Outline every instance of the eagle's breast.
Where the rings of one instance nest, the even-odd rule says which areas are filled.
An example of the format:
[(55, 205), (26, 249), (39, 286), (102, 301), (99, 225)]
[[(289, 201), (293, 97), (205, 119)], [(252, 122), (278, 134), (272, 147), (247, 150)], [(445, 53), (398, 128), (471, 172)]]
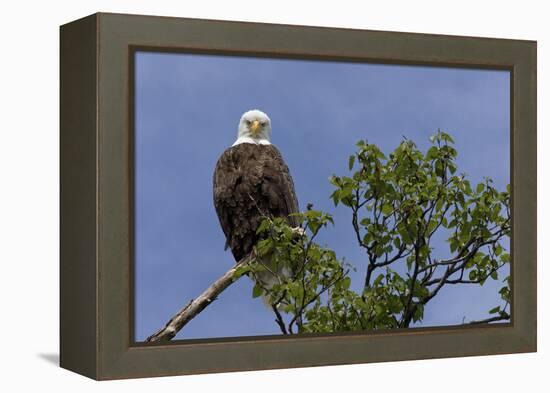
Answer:
[[(276, 146), (247, 143), (243, 143), (231, 147), (224, 151), (217, 162), (213, 180), (214, 186), (213, 191), (214, 203), (220, 223), (226, 237), (226, 246), (230, 248), (237, 262), (251, 252), (258, 239), (256, 231), (264, 216), (279, 217), (287, 217), (291, 213), (298, 212), (298, 204), (295, 193), (293, 181), (288, 168)], [(294, 218), (288, 218), (291, 225), (297, 225)]]

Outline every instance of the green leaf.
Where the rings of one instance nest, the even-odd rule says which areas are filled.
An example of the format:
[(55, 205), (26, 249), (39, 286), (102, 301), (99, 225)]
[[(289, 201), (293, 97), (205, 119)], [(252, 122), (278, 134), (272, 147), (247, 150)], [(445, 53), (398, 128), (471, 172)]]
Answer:
[(444, 167), (442, 161), (439, 159), (438, 158), (435, 162), (435, 172), (437, 176), (442, 177), (444, 176)]
[(253, 290), (252, 294), (253, 298), (256, 298), (262, 295), (263, 291), (262, 287), (260, 285), (256, 284), (255, 284), (253, 288)]
[(342, 279), (342, 286), (345, 290), (349, 289), (351, 282), (351, 278), (349, 277), (344, 277), (346, 278)]
[(426, 159), (429, 160), (431, 160), (437, 158), (438, 156), (439, 151), (437, 147), (435, 146), (431, 146), (426, 155)]
[(433, 219), (429, 222), (427, 230), (428, 230), (429, 235), (435, 229), (438, 223), (437, 220)]
[(479, 183), (476, 188), (476, 193), (480, 193), (484, 190), (485, 186), (483, 183)]
[(368, 226), (371, 222), (370, 218), (364, 218), (360, 220), (360, 225), (364, 226)]
[(500, 310), (500, 306), (496, 306), (498, 307), (495, 307), (489, 311), (489, 314), (494, 314), (499, 312)]
[(415, 310), (413, 316), (413, 321), (416, 322), (422, 319), (423, 318), (424, 310), (424, 305), (420, 304), (418, 304), (415, 308)]
[(376, 287), (380, 285), (384, 277), (384, 275), (383, 274), (379, 274), (376, 278), (373, 283), (373, 286)]
[(442, 131), (439, 132), (439, 133), (441, 140), (452, 143), (454, 143), (454, 141), (452, 137), (448, 134)]
[(399, 237), (395, 237), (393, 240), (393, 243), (396, 249), (399, 249), (401, 246), (401, 241)]
[(458, 242), (453, 238), (451, 238), (449, 242), (450, 244), (450, 252), (453, 253), (455, 252), (458, 246)]
[(339, 203), (341, 198), (340, 197), (340, 190), (336, 190), (331, 194), (330, 198), (333, 199), (334, 204), (336, 207)]
[(273, 244), (272, 245), (273, 240), (270, 238), (266, 238), (268, 239), (263, 239), (258, 242), (256, 246), (257, 251), (260, 256), (263, 256), (267, 254), (271, 251)]
[(260, 224), (256, 232), (258, 234), (262, 233), (267, 230), (270, 226), (270, 222), (268, 219), (264, 219)]
[(454, 174), (456, 171), (457, 167), (454, 163), (450, 162), (448, 164), (449, 172), (450, 170), (451, 174)]
[(393, 212), (393, 208), (390, 204), (386, 204), (382, 206), (382, 213), (387, 216), (388, 215)]
[(355, 155), (351, 155), (349, 158), (348, 165), (349, 170), (351, 171), (353, 168), (356, 156)]

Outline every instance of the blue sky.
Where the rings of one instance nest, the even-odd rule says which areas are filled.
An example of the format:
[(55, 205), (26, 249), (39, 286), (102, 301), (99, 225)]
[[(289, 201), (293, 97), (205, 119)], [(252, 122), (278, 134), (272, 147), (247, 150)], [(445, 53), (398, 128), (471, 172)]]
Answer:
[[(358, 269), (354, 284), (359, 287), (366, 261), (365, 256), (355, 243), (347, 208), (334, 206), (329, 199), (332, 188), (328, 181), (329, 175), (347, 173), (347, 159), (358, 139), (366, 139), (388, 153), (405, 137), (414, 140), (424, 151), (430, 136), (439, 128), (450, 133), (456, 140), (459, 171), (466, 173), (472, 182), (481, 181), (484, 176), (491, 177), (500, 190), (509, 182), (509, 75), (507, 71), (352, 63), (145, 52), (136, 53), (136, 250), (136, 340), (141, 341), (162, 326), (177, 310), (230, 268), (234, 262), (229, 251), (224, 251), (224, 237), (212, 203), (212, 174), (219, 155), (235, 141), (239, 118), (244, 111), (255, 108), (265, 111), (272, 120), (272, 141), (281, 151), (291, 171), (301, 209), (310, 201), (316, 208), (333, 213), (336, 225), (319, 238)], [(177, 335), (178, 339), (280, 334), (271, 312), (259, 299), (251, 299), (252, 282), (245, 276), (226, 291)], [(483, 287), (473, 286), (445, 288), (427, 305), (422, 326), (451, 325), (486, 317), (488, 310), (497, 304), (500, 282), (487, 282)], [(441, 253), (448, 246), (440, 243)]]

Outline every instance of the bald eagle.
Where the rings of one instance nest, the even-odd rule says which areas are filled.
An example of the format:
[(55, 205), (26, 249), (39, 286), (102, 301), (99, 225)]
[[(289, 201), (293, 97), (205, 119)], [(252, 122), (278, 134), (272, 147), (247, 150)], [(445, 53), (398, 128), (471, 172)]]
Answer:
[[(213, 196), (215, 208), (226, 239), (225, 248), (229, 248), (237, 262), (248, 255), (259, 240), (257, 229), (265, 216), (285, 218), (291, 227), (300, 229), (296, 217), (288, 216), (299, 211), (293, 180), (280, 152), (270, 141), (271, 131), (271, 120), (266, 114), (258, 110), (250, 110), (242, 115), (239, 123), (237, 139), (233, 145), (224, 151), (217, 161), (213, 177)], [(255, 276), (265, 288), (270, 288), (276, 280), (272, 272), (267, 271)], [(288, 267), (276, 267), (277, 274), (288, 276), (291, 272)], [(273, 268), (268, 261), (264, 261), (273, 273)]]

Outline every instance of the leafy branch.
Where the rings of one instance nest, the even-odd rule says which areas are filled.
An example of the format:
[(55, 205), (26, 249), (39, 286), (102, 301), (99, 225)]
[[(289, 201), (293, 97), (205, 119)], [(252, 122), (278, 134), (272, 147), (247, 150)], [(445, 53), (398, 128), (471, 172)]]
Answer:
[[(355, 267), (337, 257), (333, 250), (316, 242), (319, 233), (334, 222), (331, 214), (311, 209), (294, 215), (302, 229), (298, 232), (283, 218), (265, 216), (257, 231), (260, 238), (252, 254), (237, 264), (169, 320), (165, 327), (149, 337), (148, 342), (170, 340), (187, 323), (219, 296), (222, 291), (242, 276), (247, 275), (255, 280), (252, 298), (264, 297), (274, 314), (274, 320), (282, 334), (404, 328), (423, 319), (425, 307), (448, 285), (483, 285), (488, 280), (499, 280), (503, 269), (511, 263), (508, 248), (511, 221), (509, 185), (505, 190), (497, 190), (489, 178), (473, 186), (464, 173), (458, 174), (455, 160), (458, 154), (451, 136), (439, 130), (430, 140), (431, 145), (424, 154), (413, 142), (405, 139), (387, 158), (376, 145), (361, 140), (356, 144), (357, 150), (348, 160), (349, 176), (331, 176), (330, 181), (334, 188), (331, 198), (336, 205), (351, 210), (351, 223), (357, 244), (364, 252), (365, 258), (356, 265), (364, 271), (361, 282), (353, 289), (350, 273)], [(489, 310), (487, 318), (469, 322), (473, 324), (510, 320), (511, 285), (507, 274), (499, 291), (501, 303)], [(433, 245), (435, 238), (446, 239), (448, 251)], [(269, 286), (259, 277), (271, 277)]]
[[(282, 312), (291, 315), (291, 321), (298, 321), (298, 332), (322, 332), (407, 327), (423, 318), (425, 306), (447, 285), (483, 285), (488, 279), (499, 280), (499, 272), (511, 262), (506, 247), (510, 232), (510, 191), (498, 191), (489, 178), (473, 187), (465, 174), (457, 174), (456, 158), (457, 154), (452, 137), (439, 130), (430, 140), (431, 144), (426, 153), (421, 152), (411, 140), (404, 140), (387, 158), (377, 146), (363, 141), (357, 142), (357, 152), (348, 158), (350, 176), (332, 176), (330, 180), (335, 189), (331, 196), (336, 207), (340, 205), (351, 210), (351, 223), (358, 246), (365, 251), (363, 284), (360, 291), (351, 290), (351, 279), (347, 273), (354, 267), (347, 263), (347, 271), (330, 250), (315, 245), (313, 254), (308, 253), (319, 230), (326, 226), (328, 213), (310, 210), (299, 216), (304, 226), (315, 229), (298, 243), (278, 234), (287, 231), (284, 221), (265, 220), (261, 229), (269, 237), (259, 243), (260, 250), (265, 247), (271, 254), (280, 256), (280, 263), (298, 264), (297, 276), (287, 278), (283, 286), (261, 290), (275, 296)], [(475, 323), (486, 323), (509, 319), (510, 282), (507, 276), (499, 293), (504, 304), (494, 308), (488, 313), (499, 314)], [(436, 236), (445, 236), (449, 249), (443, 259), (441, 246), (436, 251), (432, 243)], [(299, 282), (319, 284), (322, 278), (335, 276), (339, 271), (342, 276), (340, 280), (310, 287)], [(332, 256), (327, 266), (318, 260), (319, 251)], [(286, 329), (286, 334), (293, 334), (293, 329)], [(321, 274), (318, 265), (325, 266)], [(321, 216), (326, 221), (316, 222)]]

